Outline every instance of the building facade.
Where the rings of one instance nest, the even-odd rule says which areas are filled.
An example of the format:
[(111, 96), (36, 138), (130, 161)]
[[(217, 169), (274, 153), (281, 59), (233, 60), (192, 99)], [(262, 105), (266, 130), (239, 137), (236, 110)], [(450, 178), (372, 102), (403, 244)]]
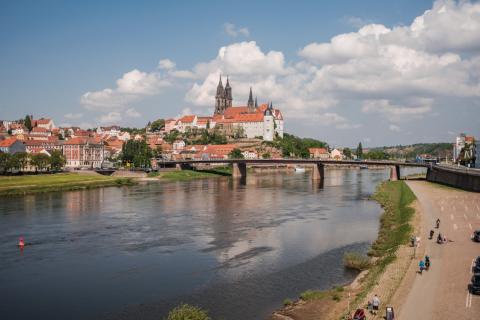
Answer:
[(97, 138), (89, 137), (77, 137), (69, 140), (65, 142), (63, 149), (63, 153), (65, 157), (66, 161), (66, 167), (75, 168), (73, 167), (94, 168), (101, 168), (102, 164), (104, 160), (104, 144), (102, 140)]

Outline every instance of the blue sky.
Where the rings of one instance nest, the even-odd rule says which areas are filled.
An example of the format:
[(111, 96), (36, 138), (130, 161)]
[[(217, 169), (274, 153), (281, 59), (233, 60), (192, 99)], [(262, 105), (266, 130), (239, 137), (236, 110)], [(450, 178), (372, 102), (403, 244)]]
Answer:
[[(177, 1), (173, 2), (141, 1), (0, 1), (0, 118), (13, 119), (31, 113), (37, 116), (52, 116), (58, 124), (100, 125), (117, 122), (123, 125), (138, 126), (158, 117), (171, 117), (190, 112), (208, 114), (211, 110), (209, 103), (213, 80), (220, 72), (231, 75), (235, 102), (243, 105), (249, 85), (257, 87), (260, 101), (273, 100), (285, 114), (287, 131), (300, 135), (320, 138), (334, 144), (353, 145), (360, 139), (367, 145), (376, 145), (430, 141), (447, 141), (460, 130), (479, 135), (480, 123), (471, 116), (479, 118), (478, 89), (470, 81), (478, 81), (477, 74), (472, 75), (463, 95), (454, 94), (444, 95), (427, 88), (417, 90), (400, 85), (399, 95), (385, 88), (375, 91), (376, 82), (370, 84), (367, 91), (341, 89), (337, 71), (332, 75), (325, 75), (326, 66), (352, 68), (352, 59), (346, 66), (345, 53), (326, 47), (334, 36), (352, 33), (369, 24), (381, 25), (403, 36), (385, 35), (390, 49), (392, 41), (419, 54), (427, 53), (426, 62), (438, 57), (440, 68), (426, 73), (445, 79), (454, 71), (442, 69), (451, 54), (459, 56), (461, 60), (446, 64), (472, 62), (466, 69), (475, 69), (479, 48), (458, 44), (453, 40), (444, 47), (412, 44), (396, 28), (410, 28), (414, 19), (435, 6), (431, 1), (328, 1)], [(452, 1), (441, 1), (435, 4), (439, 13), (425, 29), (442, 31), (441, 6), (445, 5), (454, 20), (460, 13), (478, 23), (474, 11)], [(258, 66), (250, 60), (239, 59), (259, 55), (263, 62)], [(347, 39), (347, 50), (364, 50)], [(367, 61), (368, 51), (364, 55), (346, 58)], [(218, 56), (221, 47), (226, 48), (227, 56)], [(170, 64), (158, 65), (161, 59), (169, 59)], [(316, 116), (315, 121), (310, 121), (309, 111)], [(389, 69), (381, 69), (378, 74), (388, 73)], [(116, 82), (123, 77), (125, 86)], [(465, 42), (473, 39), (466, 33)], [(292, 101), (291, 97), (297, 95), (301, 98)], [(418, 61), (419, 57), (412, 55), (411, 59)], [(295, 88), (290, 92), (285, 92), (285, 88)], [(408, 119), (398, 121), (395, 116)], [(335, 85), (326, 86), (331, 80)], [(112, 89), (105, 95), (104, 89)], [(359, 62), (354, 68), (364, 65)]]

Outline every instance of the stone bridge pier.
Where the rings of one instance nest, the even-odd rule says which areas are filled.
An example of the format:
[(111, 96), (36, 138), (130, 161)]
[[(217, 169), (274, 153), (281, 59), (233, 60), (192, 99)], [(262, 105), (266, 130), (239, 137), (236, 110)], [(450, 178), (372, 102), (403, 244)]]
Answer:
[(186, 163), (179, 163), (175, 165), (177, 171), (182, 170), (192, 170), (193, 168), (194, 167), (190, 164)]
[(312, 180), (316, 181), (320, 181), (324, 179), (324, 165), (321, 163), (316, 163), (313, 165)]
[(400, 175), (400, 167), (399, 165), (395, 165), (390, 167), (390, 181), (395, 181), (399, 180), (401, 176)]
[(232, 177), (237, 178), (245, 178), (247, 175), (247, 166), (245, 162), (236, 162), (232, 163)]

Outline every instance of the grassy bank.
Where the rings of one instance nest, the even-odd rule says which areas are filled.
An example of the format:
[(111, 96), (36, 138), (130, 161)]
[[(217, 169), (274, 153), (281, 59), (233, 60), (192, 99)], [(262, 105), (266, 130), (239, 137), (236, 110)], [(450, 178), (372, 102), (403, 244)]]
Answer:
[(80, 174), (76, 173), (58, 173), (56, 174), (22, 175), (23, 176), (0, 176), (0, 196), (13, 195), (21, 195), (34, 193), (85, 189), (100, 187), (126, 185), (134, 184), (132, 180), (128, 178), (117, 178), (108, 176)]
[(404, 181), (398, 181), (392, 182), (388, 181), (381, 184), (372, 198), (380, 203), (384, 211), (380, 219), (380, 227), (378, 237), (371, 247), (369, 255), (376, 258), (362, 282), (361, 289), (357, 295), (355, 301), (358, 302), (365, 298), (378, 281), (379, 278), (389, 264), (396, 259), (396, 251), (399, 246), (407, 244), (413, 231), (413, 227), (410, 223), (416, 211), (410, 206), (416, 197)]
[(186, 181), (196, 179), (216, 177), (223, 176), (230, 176), (232, 171), (231, 167), (219, 167), (206, 170), (184, 170), (164, 172), (155, 172), (149, 173), (148, 177), (157, 177), (161, 179), (165, 179), (171, 181)]

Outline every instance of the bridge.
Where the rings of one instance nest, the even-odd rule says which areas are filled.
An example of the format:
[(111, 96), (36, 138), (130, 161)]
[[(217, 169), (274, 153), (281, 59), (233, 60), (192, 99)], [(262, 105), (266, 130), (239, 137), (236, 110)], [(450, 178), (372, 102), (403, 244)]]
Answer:
[(342, 160), (299, 159), (297, 158), (286, 159), (220, 159), (198, 160), (181, 160), (161, 161), (157, 163), (160, 165), (171, 166), (175, 166), (179, 169), (191, 169), (194, 165), (203, 164), (231, 164), (233, 168), (232, 175), (234, 177), (246, 178), (247, 172), (247, 165), (252, 164), (293, 164), (310, 165), (313, 167), (312, 178), (314, 180), (323, 180), (326, 165), (372, 166), (381, 166), (390, 167), (390, 180), (395, 181), (400, 178), (400, 167), (423, 167), (427, 168), (431, 165), (422, 163), (414, 163), (395, 161), (364, 161)]

